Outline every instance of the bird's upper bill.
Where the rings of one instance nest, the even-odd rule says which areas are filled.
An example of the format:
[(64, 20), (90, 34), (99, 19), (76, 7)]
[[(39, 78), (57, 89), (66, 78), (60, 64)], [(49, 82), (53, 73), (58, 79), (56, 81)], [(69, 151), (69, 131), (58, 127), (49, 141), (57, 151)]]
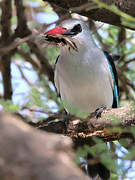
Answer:
[(62, 27), (63, 26), (58, 26), (54, 28), (45, 33), (47, 35), (61, 34), (67, 33), (69, 31), (67, 29)]

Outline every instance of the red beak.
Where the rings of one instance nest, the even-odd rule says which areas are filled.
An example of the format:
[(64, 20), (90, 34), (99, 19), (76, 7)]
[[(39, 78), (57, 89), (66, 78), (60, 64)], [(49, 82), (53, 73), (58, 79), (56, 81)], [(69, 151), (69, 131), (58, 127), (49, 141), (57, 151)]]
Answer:
[(63, 34), (67, 32), (68, 30), (62, 27), (62, 26), (58, 26), (54, 28), (45, 33), (46, 35), (59, 34)]

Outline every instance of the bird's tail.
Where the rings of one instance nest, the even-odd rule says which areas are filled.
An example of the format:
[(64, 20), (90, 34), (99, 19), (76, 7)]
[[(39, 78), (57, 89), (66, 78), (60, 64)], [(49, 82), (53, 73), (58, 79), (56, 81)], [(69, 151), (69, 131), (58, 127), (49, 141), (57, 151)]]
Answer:
[[(104, 166), (106, 165), (104, 165), (100, 162), (95, 163), (97, 162), (93, 163), (91, 165), (91, 163), (87, 165), (87, 172), (90, 177), (94, 180), (98, 178), (99, 176), (101, 180), (109, 180), (110, 178), (110, 171)], [(87, 155), (87, 161), (89, 161), (93, 159), (93, 157), (89, 152)]]

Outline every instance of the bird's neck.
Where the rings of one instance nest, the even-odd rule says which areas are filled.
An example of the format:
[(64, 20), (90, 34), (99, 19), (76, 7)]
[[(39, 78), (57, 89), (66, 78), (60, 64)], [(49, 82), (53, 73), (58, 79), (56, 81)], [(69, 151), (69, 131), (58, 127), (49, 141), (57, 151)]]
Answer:
[(91, 34), (89, 32), (87, 36), (85, 34), (81, 36), (76, 36), (76, 39), (75, 37), (74, 42), (77, 48), (77, 51), (76, 51), (71, 47), (69, 45), (63, 46), (60, 47), (60, 52), (62, 53), (59, 53), (63, 56), (67, 55), (67, 56), (71, 54), (74, 55), (79, 55), (86, 52), (89, 52), (94, 49), (98, 49), (98, 48), (93, 39)]

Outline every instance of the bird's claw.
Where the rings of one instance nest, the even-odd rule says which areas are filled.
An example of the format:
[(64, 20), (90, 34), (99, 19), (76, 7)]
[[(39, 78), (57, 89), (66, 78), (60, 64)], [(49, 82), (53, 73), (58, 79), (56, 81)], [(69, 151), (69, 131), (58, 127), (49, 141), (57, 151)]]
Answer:
[(102, 117), (101, 116), (101, 115), (104, 109), (106, 109), (106, 106), (102, 106), (104, 107), (97, 108), (95, 112), (96, 114), (96, 118)]

